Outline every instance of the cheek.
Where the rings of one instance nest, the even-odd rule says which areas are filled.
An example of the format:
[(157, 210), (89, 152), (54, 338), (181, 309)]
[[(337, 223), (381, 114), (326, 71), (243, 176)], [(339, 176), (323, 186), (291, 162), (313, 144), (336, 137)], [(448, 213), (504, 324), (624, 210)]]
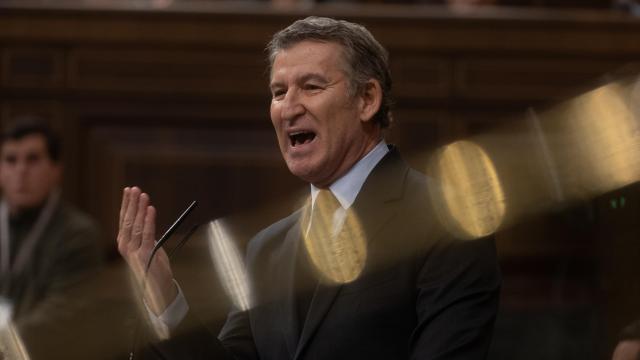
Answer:
[(272, 125), (276, 133), (278, 139), (280, 142), (281, 135), (281, 131), (282, 123), (279, 118), (276, 114), (276, 109), (275, 111), (272, 105), (270, 115)]
[(325, 124), (325, 131), (330, 134), (328, 141), (335, 142), (342, 143), (344, 139), (350, 137), (354, 130), (354, 118), (343, 112), (337, 111), (333, 111), (326, 117), (330, 120)]
[(57, 168), (49, 166), (48, 164), (41, 164), (33, 168), (31, 179), (35, 182), (42, 188), (49, 188), (54, 186), (58, 180), (60, 174)]
[(279, 113), (280, 113), (279, 106), (273, 102), (271, 102), (270, 109), (270, 116), (272, 124), (276, 129), (278, 128), (280, 123), (281, 123)]
[(7, 186), (14, 182), (17, 176), (16, 177), (16, 172), (14, 169), (6, 168), (2, 169), (4, 170), (0, 170), (0, 181), (2, 186)]
[(34, 201), (40, 201), (45, 198), (46, 198), (48, 194), (52, 191), (55, 185), (53, 180), (36, 180), (37, 183), (33, 184), (33, 182), (30, 187), (30, 193)]
[(54, 176), (52, 172), (46, 169), (38, 168), (37, 170), (32, 173), (36, 176), (33, 176), (38, 183), (43, 185), (43, 186), (53, 181)]

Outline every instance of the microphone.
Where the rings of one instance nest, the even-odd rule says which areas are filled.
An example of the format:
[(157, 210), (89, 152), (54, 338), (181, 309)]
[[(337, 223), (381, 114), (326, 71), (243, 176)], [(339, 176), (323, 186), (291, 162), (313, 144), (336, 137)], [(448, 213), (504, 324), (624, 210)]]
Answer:
[[(183, 212), (177, 219), (166, 231), (162, 236), (155, 244), (150, 255), (145, 267), (145, 280), (152, 261), (156, 253), (164, 244), (168, 240), (178, 227), (184, 220), (189, 213), (196, 207), (198, 201), (192, 201), (191, 203)], [(193, 232), (194, 230), (193, 228), (183, 239), (179, 245), (184, 243)], [(171, 253), (175, 252), (175, 248)]]

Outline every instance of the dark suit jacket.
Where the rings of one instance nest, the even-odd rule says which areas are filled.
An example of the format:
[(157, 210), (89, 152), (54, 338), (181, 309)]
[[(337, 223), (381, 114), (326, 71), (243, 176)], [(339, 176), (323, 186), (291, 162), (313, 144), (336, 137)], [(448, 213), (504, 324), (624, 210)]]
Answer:
[[(69, 358), (67, 349), (62, 345), (76, 339), (79, 334), (76, 330), (78, 319), (77, 314), (87, 306), (85, 287), (98, 272), (102, 264), (102, 252), (99, 228), (93, 219), (73, 207), (63, 204), (59, 204), (23, 269), (18, 272), (13, 272), (0, 279), (0, 285), (6, 293), (1, 294), (11, 301), (14, 307), (14, 322), (31, 359), (48, 359)], [(35, 223), (42, 209), (32, 209), (10, 220), (11, 248), (17, 250)]]
[(163, 347), (168, 355), (179, 349), (179, 358), (188, 358), (186, 352), (197, 358), (224, 352), (232, 358), (273, 360), (296, 359), (485, 359), (490, 344), (493, 324), (497, 312), (500, 283), (495, 247), (492, 239), (462, 240), (453, 239), (440, 223), (428, 195), (427, 187), (435, 185), (423, 175), (409, 168), (400, 157), (393, 148), (370, 174), (352, 206), (366, 232), (367, 256), (365, 268), (355, 281), (341, 285), (317, 285), (306, 320), (300, 321), (295, 310), (296, 292), (293, 285), (298, 251), (304, 251), (301, 239), (301, 221), (305, 209), (296, 212), (260, 232), (249, 244), (247, 252), (247, 265), (252, 282), (255, 305), (248, 311), (231, 311), (219, 337), (219, 341), (200, 339), (197, 345), (191, 339), (181, 346)]

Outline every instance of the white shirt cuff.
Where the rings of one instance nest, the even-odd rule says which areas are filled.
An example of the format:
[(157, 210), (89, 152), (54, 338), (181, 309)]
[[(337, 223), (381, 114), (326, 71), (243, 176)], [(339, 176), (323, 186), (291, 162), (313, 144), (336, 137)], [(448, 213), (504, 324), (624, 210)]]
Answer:
[(178, 293), (176, 297), (171, 304), (167, 307), (163, 313), (158, 316), (155, 315), (148, 305), (144, 302), (151, 324), (160, 340), (165, 340), (169, 338), (171, 330), (174, 330), (187, 315), (189, 308), (185, 297), (178, 283), (174, 280)]

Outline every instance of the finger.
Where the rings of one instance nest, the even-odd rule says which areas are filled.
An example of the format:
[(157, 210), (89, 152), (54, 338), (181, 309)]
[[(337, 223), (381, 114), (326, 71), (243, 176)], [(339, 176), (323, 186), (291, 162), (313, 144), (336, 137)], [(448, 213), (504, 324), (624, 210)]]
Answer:
[(141, 244), (142, 240), (142, 234), (146, 215), (146, 211), (149, 204), (149, 197), (146, 193), (142, 193), (139, 197), (137, 204), (137, 209), (135, 218), (133, 224), (131, 235), (130, 246), (135, 249), (139, 248)]
[(125, 187), (123, 190), (123, 194), (122, 199), (121, 206), (119, 214), (119, 227), (122, 227), (123, 222), (127, 207), (128, 206), (130, 189), (129, 187)]
[(119, 247), (124, 247), (128, 248), (130, 244), (131, 240), (131, 234), (134, 222), (138, 207), (138, 203), (140, 194), (140, 189), (136, 187), (132, 187), (128, 193), (128, 202), (123, 221), (119, 231), (118, 239), (119, 243)]
[(142, 232), (142, 241), (141, 248), (146, 252), (150, 252), (154, 246), (156, 241), (155, 234), (156, 209), (152, 206), (147, 206), (145, 219)]

